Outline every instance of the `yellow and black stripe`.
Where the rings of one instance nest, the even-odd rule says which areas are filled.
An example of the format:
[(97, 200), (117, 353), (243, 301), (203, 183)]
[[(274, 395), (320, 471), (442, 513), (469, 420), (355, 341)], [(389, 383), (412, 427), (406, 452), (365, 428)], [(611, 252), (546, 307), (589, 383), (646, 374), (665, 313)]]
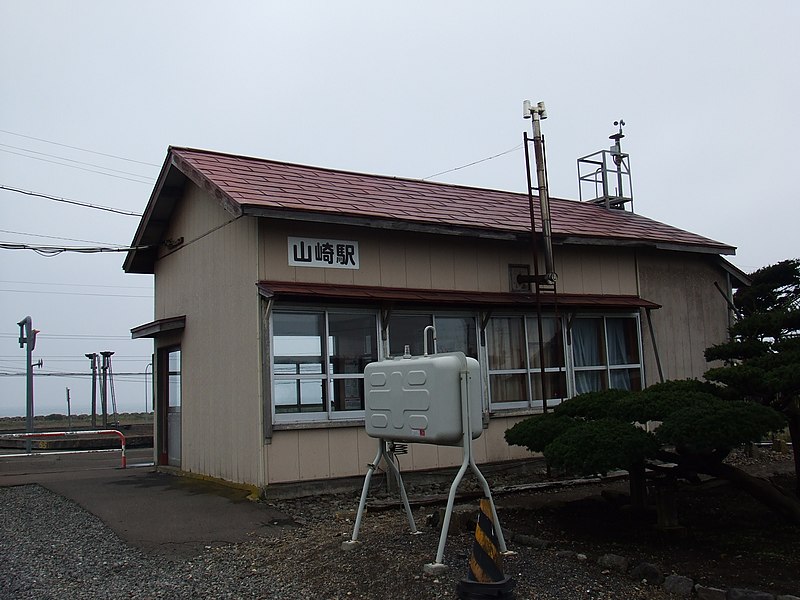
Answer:
[(490, 501), (485, 498), (480, 501), (480, 507), (472, 552), (469, 563), (468, 579), (481, 583), (491, 583), (501, 581), (505, 578), (502, 567), (502, 556), (498, 548), (498, 541), (495, 531), (495, 526), (492, 516)]

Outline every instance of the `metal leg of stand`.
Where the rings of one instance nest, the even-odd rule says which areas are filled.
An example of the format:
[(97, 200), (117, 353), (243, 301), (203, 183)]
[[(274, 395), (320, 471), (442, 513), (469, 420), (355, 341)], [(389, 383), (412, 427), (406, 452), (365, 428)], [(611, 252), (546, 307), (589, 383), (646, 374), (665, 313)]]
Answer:
[(355, 521), (354, 528), (351, 540), (342, 543), (342, 549), (348, 549), (352, 547), (356, 544), (365, 506), (370, 484), (371, 478), (378, 464), (385, 453), (385, 445), (384, 440), (379, 439), (379, 449), (374, 461), (368, 465), (368, 471), (366, 475)]
[(384, 456), (389, 466), (389, 468), (394, 474), (399, 488), (400, 494), (409, 523), (412, 534), (416, 534), (421, 533), (417, 530), (406, 492), (400, 471), (388, 455), (388, 454), (384, 452)]
[(444, 550), (447, 538), (457, 489), (468, 467), (468, 457), (466, 456), (450, 488), (447, 506), (442, 524), (436, 558), (434, 563), (424, 565), (424, 571), (435, 575), (447, 569), (443, 562)]
[(488, 483), (480, 471), (471, 456), (470, 458), (470, 466), (478, 479), (491, 507), (492, 516), (496, 530), (499, 548), (502, 553), (507, 554), (508, 552), (497, 512)]

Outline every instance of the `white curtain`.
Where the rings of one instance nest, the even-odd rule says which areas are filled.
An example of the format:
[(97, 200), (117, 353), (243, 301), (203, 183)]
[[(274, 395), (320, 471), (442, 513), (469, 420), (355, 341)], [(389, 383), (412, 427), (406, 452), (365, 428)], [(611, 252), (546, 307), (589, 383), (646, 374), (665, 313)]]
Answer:
[(603, 321), (599, 318), (579, 318), (574, 321), (572, 328), (572, 337), (573, 359), (576, 367), (593, 366), (599, 366), (604, 364), (602, 348), (602, 327)]
[(628, 347), (628, 340), (630, 336), (626, 334), (635, 323), (633, 319), (627, 318), (607, 318), (606, 323), (607, 341), (610, 365), (617, 365), (628, 364), (637, 361), (631, 360), (635, 354), (634, 349)]

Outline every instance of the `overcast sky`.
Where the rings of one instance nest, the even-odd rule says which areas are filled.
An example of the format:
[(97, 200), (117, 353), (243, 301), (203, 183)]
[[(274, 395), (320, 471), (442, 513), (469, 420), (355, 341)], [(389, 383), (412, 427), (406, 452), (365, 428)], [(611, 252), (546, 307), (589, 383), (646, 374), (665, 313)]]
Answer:
[[(172, 2), (40, 1), (0, 2), (0, 185), (137, 213), (143, 210), (169, 145), (187, 146), (355, 171), (422, 178), (518, 147), (529, 122), (522, 119), (522, 100), (546, 101), (549, 117), (545, 122), (551, 195), (577, 199), (576, 158), (607, 147), (617, 118), (626, 120), (624, 148), (631, 156), (636, 212), (738, 247), (733, 263), (746, 271), (799, 255), (796, 231), (799, 211), (791, 161), (798, 134), (800, 3), (795, 1), (547, 2), (366, 2)], [(114, 351), (115, 393), (119, 411), (144, 410), (151, 401), (143, 375), (120, 375), (149, 371), (151, 342), (130, 340), (130, 328), (152, 320), (152, 277), (122, 273), (123, 254), (63, 254), (47, 258), (26, 250), (0, 250), (0, 416), (25, 413), (25, 362), (16, 323), (29, 314), (40, 333), (33, 359), (45, 362), (39, 373), (88, 372), (87, 352)], [(139, 219), (0, 189), (0, 241), (32, 245), (85, 246), (130, 244)], [(520, 150), (434, 178), (439, 181), (524, 192), (524, 154)], [(66, 387), (71, 389), (72, 413), (89, 412), (90, 380), (85, 377), (36, 377), (36, 414), (66, 413)]]

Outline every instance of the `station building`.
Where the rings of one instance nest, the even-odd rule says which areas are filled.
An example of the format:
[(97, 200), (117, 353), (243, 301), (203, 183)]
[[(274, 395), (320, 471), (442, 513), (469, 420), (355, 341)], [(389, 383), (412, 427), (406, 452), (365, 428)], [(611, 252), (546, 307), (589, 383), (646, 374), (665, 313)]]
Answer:
[[(124, 263), (125, 272), (154, 274), (154, 321), (132, 328), (133, 338), (153, 338), (156, 389), (155, 460), (194, 473), (260, 486), (363, 475), (377, 445), (364, 431), (364, 368), (368, 363), (404, 353), (422, 354), (424, 327), (435, 325), (438, 351), (462, 351), (480, 362), (484, 432), (473, 447), (479, 464), (528, 458), (528, 451), (506, 444), (503, 433), (516, 422), (581, 392), (609, 388), (638, 389), (665, 379), (700, 378), (707, 369), (703, 349), (726, 339), (730, 315), (726, 298), (746, 277), (722, 257), (735, 253), (731, 246), (616, 208), (576, 200), (550, 199), (556, 290), (536, 294), (516, 276), (533, 272), (529, 199), (525, 194), (342, 171), (171, 146)], [(400, 461), (404, 470), (428, 470), (460, 464), (461, 449), (414, 443)]]

